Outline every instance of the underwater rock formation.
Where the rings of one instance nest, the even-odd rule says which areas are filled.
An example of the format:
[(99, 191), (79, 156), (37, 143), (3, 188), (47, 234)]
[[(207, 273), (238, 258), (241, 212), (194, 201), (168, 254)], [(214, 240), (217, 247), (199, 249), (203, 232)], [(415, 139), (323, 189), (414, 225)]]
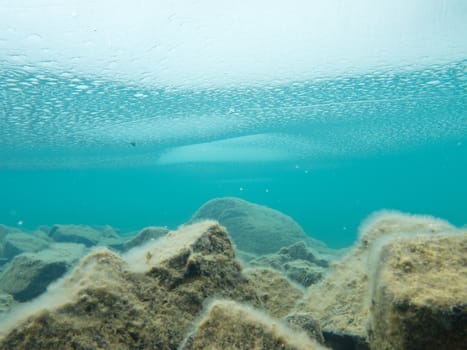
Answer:
[(66, 242), (83, 244), (88, 247), (95, 246), (106, 246), (118, 250), (122, 250), (124, 245), (124, 238), (119, 235), (112, 227), (107, 225), (102, 227), (93, 227), (85, 225), (70, 225), (56, 224), (49, 229), (48, 234), (50, 238), (57, 242)]
[(102, 237), (102, 233), (95, 229), (91, 227), (84, 225), (60, 225), (58, 224), (53, 226), (50, 230), (49, 235), (54, 241), (59, 242), (68, 242), (84, 244), (88, 247), (96, 245)]
[(80, 244), (68, 243), (53, 243), (46, 249), (36, 253), (24, 253), (16, 256), (6, 268), (0, 276), (0, 289), (7, 293), (11, 294), (15, 300), (22, 302), (30, 300), (44, 292), (49, 284), (60, 277), (85, 254), (84, 246)]
[(168, 233), (170, 231), (166, 228), (162, 227), (147, 227), (142, 229), (138, 234), (123, 244), (122, 249), (123, 251), (127, 251), (134, 247), (139, 246), (151, 240), (160, 238)]
[(249, 261), (248, 264), (252, 266), (257, 266), (270, 267), (283, 273), (292, 280), (306, 287), (318, 282), (322, 279), (327, 271), (328, 261), (317, 257), (317, 253), (312, 251), (302, 240), (290, 246), (281, 248), (277, 253), (265, 255)]
[(287, 278), (277, 271), (264, 268), (251, 268), (243, 270), (245, 274), (252, 283), (253, 286), (256, 291), (264, 309), (271, 315), (277, 318), (281, 318), (287, 315), (292, 310), (296, 303), (303, 295), (303, 291), (290, 283)]
[(281, 248), (307, 239), (303, 229), (290, 217), (276, 210), (263, 206), (248, 202), (238, 198), (219, 198), (208, 201), (192, 217), (191, 222), (196, 222), (200, 220), (207, 219), (217, 220), (222, 225), (226, 227), (235, 245), (241, 250), (260, 255), (276, 252)]
[(0, 319), (2, 319), (6, 313), (10, 312), (10, 311), (14, 306), (18, 304), (14, 299), (12, 295), (5, 293), (4, 293), (0, 291)]
[(288, 315), (283, 319), (287, 325), (289, 327), (296, 330), (303, 331), (312, 339), (316, 340), (319, 344), (324, 344), (325, 342), (319, 323), (315, 320), (313, 320), (310, 316), (305, 314), (296, 313)]
[(8, 260), (12, 259), (16, 255), (26, 252), (36, 252), (41, 250), (47, 248), (50, 242), (40, 237), (30, 234), (25, 233), (18, 230), (13, 230), (15, 231), (10, 231), (3, 237), (0, 252), (2, 257)]
[(406, 237), (399, 237), (383, 244), (375, 255), (375, 275), (372, 281), (372, 298), (370, 332), (370, 344), (372, 349), (388, 350), (393, 349), (447, 350), (454, 349), (465, 349), (467, 344), (467, 232), (457, 235), (446, 235)]
[(292, 350), (314, 350), (325, 349), (324, 347), (308, 338), (304, 333), (299, 333), (288, 328), (283, 324), (252, 308), (229, 300), (217, 300), (210, 305), (206, 313), (196, 326), (195, 330), (185, 341), (179, 350), (229, 349), (245, 349)]
[[(243, 269), (225, 229), (214, 221), (199, 222), (165, 234), (157, 239), (151, 239), (151, 229), (140, 237), (150, 239), (121, 255), (104, 248), (95, 249), (63, 278), (49, 285), (47, 291), (31, 301), (17, 304), (13, 297), (24, 301), (20, 293), (31, 293), (32, 288), (25, 283), (22, 290), (6, 290), (7, 294), (0, 293), (0, 349), (141, 349), (321, 349), (322, 345), (341, 350), (388, 349), (460, 349), (467, 341), (467, 294), (467, 232), (457, 229), (443, 220), (394, 212), (382, 212), (372, 216), (362, 224), (358, 241), (345, 257), (339, 260), (322, 259), (302, 242), (281, 248), (278, 253), (259, 258), (277, 269), (255, 267)], [(312, 285), (306, 291), (286, 278), (295, 264), (326, 265), (327, 261), (333, 261), (322, 281)], [(12, 286), (22, 281), (21, 273), (8, 270), (16, 264), (9, 262), (4, 270), (0, 286)], [(27, 257), (50, 256), (48, 249), (35, 253), (24, 253), (16, 257), (13, 262)], [(77, 245), (68, 243), (51, 243), (51, 247)], [(36, 276), (44, 275), (43, 271), (34, 268)], [(33, 259), (32, 266), (43, 266)]]
[(349, 253), (340, 261), (331, 264), (330, 272), (320, 283), (310, 286), (304, 298), (298, 303), (296, 308), (297, 312), (308, 314), (320, 323), (327, 344), (333, 347), (344, 346), (348, 348), (363, 349), (368, 348), (368, 334), (367, 330), (371, 303), (370, 288), (373, 268), (373, 264), (370, 260), (371, 250), (378, 245), (378, 239), (392, 239), (402, 234), (415, 235), (421, 234), (432, 235), (443, 233), (455, 234), (457, 229), (445, 221), (426, 216), (409, 215), (391, 211), (383, 211), (370, 216), (361, 226), (359, 240)]
[[(203, 222), (170, 233), (159, 240), (131, 250), (121, 258), (107, 249), (97, 250), (82, 259), (80, 264), (66, 277), (49, 287), (48, 291), (36, 300), (23, 306), (29, 314), (13, 313), (0, 329), (7, 332), (0, 341), (0, 349), (96, 349), (100, 348), (111, 349), (175, 349), (183, 339), (208, 298), (218, 297), (241, 301), (256, 306), (261, 305), (251, 284), (243, 274), (226, 231), (215, 222)], [(11, 328), (18, 319), (23, 319), (17, 327)], [(34, 314), (34, 310), (43, 310)]]

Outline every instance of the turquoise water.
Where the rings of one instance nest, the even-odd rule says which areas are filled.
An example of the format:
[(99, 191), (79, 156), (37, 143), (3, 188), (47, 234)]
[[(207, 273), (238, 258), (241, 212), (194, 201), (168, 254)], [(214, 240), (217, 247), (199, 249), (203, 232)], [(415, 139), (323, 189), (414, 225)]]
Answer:
[(57, 223), (108, 224), (125, 231), (152, 225), (175, 227), (187, 221), (204, 202), (215, 197), (235, 196), (280, 210), (294, 218), (309, 234), (335, 247), (348, 246), (355, 240), (359, 223), (372, 211), (387, 208), (442, 217), (457, 225), (466, 225), (467, 171), (467, 60), (420, 69), (378, 71), (364, 75), (276, 84), (203, 89), (146, 88), (67, 73), (55, 73), (30, 66), (3, 65), (0, 82), (0, 223), (28, 228)]

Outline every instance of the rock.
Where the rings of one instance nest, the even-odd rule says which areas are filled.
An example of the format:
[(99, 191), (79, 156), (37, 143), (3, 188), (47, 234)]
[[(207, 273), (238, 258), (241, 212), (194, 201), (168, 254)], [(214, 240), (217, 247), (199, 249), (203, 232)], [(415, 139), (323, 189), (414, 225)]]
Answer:
[(49, 236), (57, 242), (63, 242), (78, 243), (83, 244), (88, 247), (93, 246), (98, 244), (100, 240), (103, 236), (102, 232), (99, 231), (91, 227), (84, 225), (55, 225), (50, 229)]
[(121, 257), (105, 248), (98, 249), (82, 259), (79, 266), (61, 280), (49, 287), (48, 291), (27, 307), (31, 315), (22, 315), (21, 319), (10, 318), (0, 326), (5, 335), (0, 339), (0, 349), (174, 349), (178, 347), (202, 309), (204, 301), (215, 297), (228, 298), (256, 305), (261, 305), (251, 284), (243, 274), (226, 231), (215, 222), (203, 222), (171, 232), (157, 241), (152, 241), (143, 246), (134, 248)]
[(467, 345), (467, 230), (464, 234), (408, 237), (400, 237), (383, 244), (375, 258), (375, 277), (373, 281), (372, 294), (370, 345), (372, 349), (441, 349), (465, 349)]
[(289, 315), (284, 318), (285, 322), (290, 328), (298, 330), (305, 331), (308, 336), (312, 339), (316, 340), (319, 344), (324, 344), (324, 338), (319, 323), (311, 318), (309, 315), (302, 314), (293, 314)]
[(324, 349), (321, 345), (311, 340), (303, 333), (299, 333), (288, 328), (281, 323), (249, 307), (227, 300), (217, 300), (210, 305), (206, 313), (196, 326), (194, 333), (187, 338), (179, 349), (182, 350), (227, 349), (241, 349), (298, 350), (305, 349), (310, 350)]
[(129, 240), (125, 242), (122, 248), (123, 251), (127, 251), (132, 248), (139, 246), (151, 240), (157, 239), (167, 234), (170, 231), (166, 228), (162, 227), (146, 227), (139, 232), (136, 236)]
[(75, 263), (84, 255), (84, 246), (70, 243), (54, 243), (49, 248), (36, 253), (24, 253), (16, 256), (5, 270), (0, 277), (0, 288), (5, 292), (10, 294), (18, 301), (22, 302), (33, 299), (45, 291), (49, 284), (60, 277)]
[(1, 292), (0, 293), (0, 319), (4, 317), (4, 314), (8, 313), (17, 303), (14, 299), (12, 295)]
[(3, 257), (9, 260), (19, 254), (27, 252), (36, 252), (43, 249), (47, 248), (49, 246), (50, 242), (44, 239), (31, 234), (15, 231), (16, 232), (11, 232), (6, 235), (3, 240)]
[(338, 263), (333, 264), (329, 273), (321, 282), (310, 286), (304, 297), (298, 304), (296, 308), (296, 312), (304, 313), (309, 315), (320, 323), (324, 335), (329, 346), (332, 342), (333, 348), (337, 347), (335, 339), (337, 336), (341, 343), (348, 343), (350, 337), (351, 349), (355, 348), (354, 345), (367, 338), (366, 325), (369, 310), (368, 299), (368, 271), (366, 263), (366, 256), (352, 252), (351, 254)]
[(97, 245), (107, 247), (113, 250), (119, 251), (123, 251), (125, 243), (125, 239), (122, 237), (115, 238), (111, 237), (102, 237), (99, 241)]
[(320, 323), (327, 345), (337, 348), (350, 349), (368, 349), (368, 339), (367, 326), (369, 319), (370, 299), (370, 268), (373, 264), (370, 260), (371, 251), (382, 240), (389, 240), (402, 234), (416, 235), (421, 234), (430, 234), (435, 235), (444, 232), (450, 233), (457, 232), (455, 227), (441, 220), (426, 216), (409, 215), (392, 211), (384, 211), (372, 215), (362, 224), (358, 242), (341, 261), (332, 263), (330, 271), (321, 282), (310, 286), (303, 299), (297, 303), (296, 311), (307, 314)]
[(282, 247), (308, 239), (300, 226), (290, 217), (276, 210), (263, 206), (251, 203), (238, 198), (218, 198), (205, 203), (195, 214), (190, 222), (195, 222), (205, 219), (211, 219), (219, 221), (220, 224), (226, 227), (233, 241), (238, 249), (248, 252), (261, 255), (276, 252)]
[(317, 257), (317, 253), (312, 251), (302, 240), (290, 246), (281, 248), (276, 254), (269, 254), (249, 261), (249, 265), (256, 266), (270, 267), (284, 273), (290, 279), (306, 287), (318, 282), (323, 278), (327, 270), (328, 265), (328, 261)]
[(458, 229), (444, 220), (424, 215), (414, 215), (403, 213), (397, 211), (383, 210), (374, 213), (367, 218), (360, 226), (360, 235), (359, 240), (361, 244), (361, 248), (365, 249), (375, 241), (380, 238), (396, 234), (440, 234), (438, 233), (448, 234), (457, 233)]
[(327, 272), (327, 269), (317, 266), (315, 266), (305, 261), (301, 260), (295, 260), (283, 264), (282, 269), (287, 277), (293, 281), (305, 287), (309, 287), (310, 285), (315, 284), (322, 280)]
[(106, 225), (102, 226), (94, 227), (102, 233), (103, 237), (112, 238), (119, 238), (120, 236), (118, 230), (109, 225)]
[(246, 269), (244, 273), (251, 282), (257, 293), (263, 305), (264, 310), (274, 317), (281, 318), (287, 315), (292, 310), (296, 303), (303, 295), (303, 291), (290, 283), (285, 277), (278, 272), (274, 270), (262, 268), (253, 268), (251, 269)]
[(248, 264), (250, 261), (255, 259), (258, 258), (258, 255), (240, 250), (241, 249), (236, 249), (237, 256), (239, 260), (246, 264)]
[(286, 261), (301, 260), (306, 261), (318, 266), (325, 267), (329, 265), (327, 260), (317, 258), (315, 253), (310, 249), (306, 246), (305, 242), (301, 241), (288, 247), (284, 247), (279, 250), (278, 255), (281, 255), (284, 259)]

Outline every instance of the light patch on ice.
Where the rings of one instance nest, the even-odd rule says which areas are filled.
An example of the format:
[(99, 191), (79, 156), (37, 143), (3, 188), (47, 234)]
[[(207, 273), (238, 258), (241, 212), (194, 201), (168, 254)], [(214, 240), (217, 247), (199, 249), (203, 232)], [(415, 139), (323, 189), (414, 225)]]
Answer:
[(291, 160), (304, 157), (311, 152), (312, 148), (310, 141), (294, 136), (275, 134), (258, 134), (221, 140), (212, 142), (176, 147), (167, 151), (160, 156), (158, 160), (158, 164), (171, 164), (197, 162), (265, 162)]

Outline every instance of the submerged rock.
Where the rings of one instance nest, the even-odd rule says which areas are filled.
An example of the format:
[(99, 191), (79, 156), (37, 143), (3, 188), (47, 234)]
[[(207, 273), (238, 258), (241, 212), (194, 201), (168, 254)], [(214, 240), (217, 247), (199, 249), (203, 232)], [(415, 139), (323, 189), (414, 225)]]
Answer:
[(18, 255), (22, 253), (29, 252), (36, 252), (46, 248), (51, 243), (46, 240), (35, 235), (22, 232), (18, 230), (14, 230), (16, 231), (11, 231), (4, 236), (2, 244), (1, 252), (4, 259), (9, 260)]
[(276, 252), (281, 248), (307, 239), (306, 235), (300, 226), (290, 217), (276, 210), (263, 206), (248, 202), (238, 198), (218, 198), (205, 203), (195, 214), (191, 220), (193, 222), (205, 219), (211, 219), (216, 220), (222, 225), (226, 227), (233, 241), (238, 248), (243, 251), (261, 255)]
[(438, 350), (465, 349), (467, 345), (467, 231), (464, 234), (408, 237), (401, 237), (385, 243), (375, 255), (375, 274), (372, 284), (372, 298), (370, 332), (370, 340), (371, 348), (384, 350), (395, 349), (434, 349)]
[(63, 242), (78, 243), (83, 244), (88, 247), (93, 246), (98, 244), (100, 240), (103, 236), (103, 233), (89, 226), (83, 225), (61, 225), (57, 224), (50, 229), (49, 236), (57, 242)]
[(328, 261), (317, 257), (317, 253), (312, 251), (302, 240), (290, 246), (281, 248), (277, 253), (265, 255), (249, 261), (249, 265), (256, 266), (270, 267), (283, 273), (292, 280), (306, 287), (318, 282), (323, 278), (327, 270), (328, 265)]
[[(131, 250), (121, 258), (107, 249), (97, 250), (82, 259), (80, 264), (69, 275), (50, 287), (48, 292), (26, 306), (29, 312), (37, 311), (24, 320), (25, 315), (15, 318), (14, 314), (0, 327), (5, 333), (0, 342), (0, 348), (11, 349), (145, 349), (175, 349), (182, 341), (207, 299), (217, 297), (234, 299), (259, 306), (260, 303), (252, 286), (242, 273), (240, 264), (235, 258), (235, 253), (225, 230), (213, 222), (202, 222), (170, 233), (159, 240)], [(21, 323), (14, 328), (15, 321)]]
[(312, 339), (316, 340), (319, 344), (324, 344), (324, 338), (319, 323), (315, 320), (313, 320), (310, 316), (305, 314), (295, 313), (296, 314), (287, 315), (284, 319), (285, 322), (290, 328), (306, 332), (307, 335)]
[(304, 333), (300, 333), (288, 328), (283, 324), (247, 306), (228, 300), (217, 300), (212, 303), (207, 310), (206, 313), (196, 326), (195, 330), (185, 341), (179, 350), (229, 349), (257, 349), (280, 350), (313, 350), (324, 349), (324, 347), (308, 338)]
[(0, 277), (0, 289), (7, 293), (11, 294), (16, 300), (22, 302), (30, 300), (36, 297), (45, 291), (49, 284), (63, 275), (74, 264), (83, 256), (85, 251), (83, 245), (68, 243), (54, 243), (49, 248), (36, 253), (24, 253), (15, 257), (5, 270)]
[(419, 234), (430, 235), (443, 233), (457, 233), (456, 228), (444, 221), (426, 216), (419, 216), (385, 211), (373, 215), (362, 224), (359, 240), (350, 252), (340, 261), (333, 263), (329, 273), (320, 283), (310, 286), (304, 298), (298, 303), (296, 308), (297, 312), (308, 314), (320, 323), (327, 344), (334, 348), (355, 349), (367, 349), (369, 345), (367, 328), (369, 320), (371, 300), (370, 289), (373, 268), (374, 264), (370, 259), (371, 252), (381, 239), (392, 239), (402, 234), (415, 235)]
[(93, 228), (98, 230), (101, 234), (101, 236), (97, 244), (97, 245), (101, 246), (105, 246), (118, 251), (122, 251), (125, 243), (125, 238), (120, 235), (118, 231), (109, 225), (106, 225), (101, 227), (97, 226)]
[(6, 293), (0, 292), (0, 319), (2, 319), (6, 313), (10, 312), (10, 311), (17, 303), (13, 297), (12, 295)]
[(262, 306), (270, 315), (277, 318), (281, 318), (287, 315), (292, 310), (296, 303), (303, 295), (303, 291), (290, 283), (290, 281), (277, 271), (263, 268), (251, 268), (245, 270), (245, 274), (252, 283), (263, 305)]
[[(292, 271), (302, 271), (305, 263), (326, 270), (324, 259), (300, 242), (281, 249), (278, 253), (263, 257), (270, 265), (277, 265), (277, 271), (266, 268), (252, 268), (243, 270), (225, 229), (215, 222), (210, 221), (189, 225), (133, 248), (121, 256), (107, 249), (96, 249), (83, 258), (69, 274), (49, 286), (47, 291), (34, 300), (15, 307), (11, 294), (0, 294), (0, 313), (9, 312), (0, 316), (0, 349), (181, 349), (318, 349), (323, 347), (309, 338), (338, 350), (387, 349), (461, 349), (466, 342), (467, 306), (467, 234), (441, 220), (392, 212), (385, 212), (373, 216), (362, 225), (359, 240), (344, 258), (333, 262), (323, 280), (310, 286), (305, 293), (284, 276)], [(11, 280), (0, 283), (3, 287), (17, 282), (12, 279), (20, 273), (10, 273)], [(15, 260), (23, 256), (38, 256), (42, 252), (21, 254)]]
[(170, 231), (166, 228), (162, 227), (146, 227), (139, 232), (136, 236), (125, 242), (122, 248), (123, 251), (127, 251), (132, 248), (139, 246), (151, 240), (157, 239), (165, 235)]

